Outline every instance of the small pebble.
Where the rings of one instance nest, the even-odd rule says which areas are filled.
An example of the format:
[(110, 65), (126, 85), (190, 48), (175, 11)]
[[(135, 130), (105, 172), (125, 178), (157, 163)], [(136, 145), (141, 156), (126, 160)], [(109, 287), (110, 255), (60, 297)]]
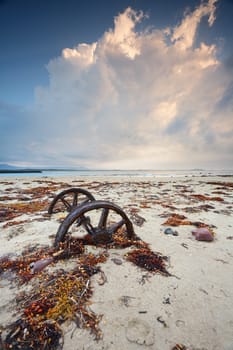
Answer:
[(164, 233), (168, 235), (169, 234), (173, 235), (171, 234), (173, 234), (173, 230), (170, 228), (166, 228), (164, 231)]
[(173, 230), (174, 229), (168, 228), (167, 227), (164, 231), (165, 234), (168, 235), (169, 235), (169, 234), (174, 236), (178, 236), (178, 232)]
[(192, 234), (195, 236), (196, 240), (201, 241), (213, 241), (214, 239), (213, 235), (207, 228), (203, 227), (199, 228), (198, 228), (192, 231)]
[(123, 263), (121, 259), (116, 258), (112, 258), (111, 261), (112, 261), (117, 265), (121, 265)]

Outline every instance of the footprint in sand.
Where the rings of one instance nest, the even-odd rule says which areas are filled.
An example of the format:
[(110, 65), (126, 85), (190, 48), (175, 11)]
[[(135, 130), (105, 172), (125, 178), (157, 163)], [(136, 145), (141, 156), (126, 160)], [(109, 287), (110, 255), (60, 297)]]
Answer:
[(126, 337), (128, 341), (136, 343), (140, 345), (145, 345), (149, 346), (154, 344), (154, 333), (149, 324), (146, 322), (136, 318), (132, 319), (128, 323), (126, 330)]
[(182, 320), (177, 320), (175, 323), (177, 327), (181, 327), (185, 326), (185, 322)]

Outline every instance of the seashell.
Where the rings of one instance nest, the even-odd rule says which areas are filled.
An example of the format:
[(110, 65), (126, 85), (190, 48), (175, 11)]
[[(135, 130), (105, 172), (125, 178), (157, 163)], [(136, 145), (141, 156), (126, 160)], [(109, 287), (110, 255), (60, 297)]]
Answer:
[(107, 281), (107, 278), (105, 274), (101, 269), (100, 271), (100, 277), (98, 281), (99, 286), (100, 285), (104, 285)]
[(32, 262), (30, 265), (30, 270), (31, 274), (35, 274), (35, 273), (39, 272), (45, 268), (45, 267), (53, 262), (53, 258), (51, 256), (50, 258), (42, 259), (35, 262)]

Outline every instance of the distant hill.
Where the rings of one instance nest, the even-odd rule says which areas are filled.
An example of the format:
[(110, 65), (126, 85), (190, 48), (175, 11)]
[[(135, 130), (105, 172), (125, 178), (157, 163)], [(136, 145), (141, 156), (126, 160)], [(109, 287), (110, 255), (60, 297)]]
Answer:
[(87, 168), (81, 166), (73, 167), (34, 167), (33, 168), (29, 167), (22, 167), (14, 166), (4, 163), (0, 163), (0, 170), (1, 172), (6, 171), (26, 171), (24, 170), (31, 171), (29, 170), (38, 171), (72, 171), (83, 170), (87, 170)]
[(5, 164), (1, 163), (0, 166), (0, 172), (1, 174), (14, 173), (40, 173), (43, 172), (39, 169), (24, 168), (22, 167), (12, 166), (8, 164)]
[(0, 170), (15, 170), (20, 169), (20, 167), (12, 166), (8, 164), (0, 163)]

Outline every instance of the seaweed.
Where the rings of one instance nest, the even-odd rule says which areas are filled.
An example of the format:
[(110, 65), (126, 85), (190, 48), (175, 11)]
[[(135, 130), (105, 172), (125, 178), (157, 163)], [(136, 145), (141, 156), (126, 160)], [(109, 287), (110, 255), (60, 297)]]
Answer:
[[(5, 328), (7, 334), (3, 342), (3, 349), (44, 350), (54, 350), (62, 347), (62, 340), (63, 336), (62, 325), (66, 320), (72, 320), (80, 328), (88, 329), (97, 341), (103, 336), (99, 324), (102, 316), (94, 313), (90, 308), (90, 300), (93, 293), (91, 278), (95, 273), (104, 274), (99, 265), (105, 262), (109, 256), (107, 249), (134, 247), (135, 249), (126, 254), (126, 259), (153, 274), (159, 272), (165, 276), (169, 276), (166, 266), (166, 257), (151, 251), (148, 244), (135, 235), (130, 240), (122, 227), (117, 233), (113, 234), (110, 242), (96, 244), (90, 235), (78, 239), (67, 235), (64, 241), (59, 244), (59, 248), (45, 246), (38, 249), (38, 245), (29, 247), (19, 256), (14, 258), (4, 257), (0, 259), (0, 273), (9, 270), (17, 274), (19, 284), (27, 283), (36, 276), (38, 280), (30, 284), (32, 288), (29, 293), (21, 292), (16, 297), (19, 318), (13, 323)], [(77, 257), (76, 264), (74, 270), (66, 271), (62, 269), (51, 272), (51, 270), (39, 271), (34, 274), (31, 273), (30, 266), (32, 262), (52, 257), (54, 266), (57, 261)], [(32, 201), (30, 211), (27, 203), (12, 204), (12, 208), (16, 213), (26, 211), (33, 212), (40, 208), (40, 204)], [(84, 252), (86, 244), (106, 248), (102, 253), (96, 254)]]
[(192, 225), (192, 223), (188, 220), (184, 220), (187, 219), (184, 215), (173, 213), (175, 214), (171, 214), (169, 218), (162, 224), (165, 225), (172, 226), (187, 225)]
[(214, 201), (223, 202), (224, 200), (223, 198), (219, 197), (212, 197), (200, 194), (195, 194), (191, 195), (192, 198), (202, 201)]
[[(29, 267), (31, 262), (39, 259), (43, 259), (52, 256), (55, 262), (59, 260), (77, 256), (77, 263), (75, 268), (70, 271), (58, 270), (52, 273), (40, 272), (40, 284), (35, 286), (29, 294), (23, 292), (17, 296), (18, 311), (22, 313), (17, 321), (7, 327), (8, 333), (4, 342), (5, 349), (42, 350), (56, 350), (60, 345), (61, 339), (63, 334), (60, 326), (67, 320), (73, 320), (78, 327), (89, 329), (97, 340), (101, 338), (102, 334), (99, 325), (101, 319), (101, 315), (96, 315), (89, 307), (90, 301), (93, 291), (91, 285), (91, 276), (102, 272), (98, 264), (105, 262), (109, 255), (106, 250), (101, 254), (85, 253), (85, 245), (92, 244), (87, 237), (77, 239), (67, 236), (65, 241), (60, 243), (58, 251), (54, 248), (44, 247), (38, 250), (32, 247), (27, 248), (19, 258), (15, 259), (11, 259), (7, 257), (1, 259), (1, 268), (0, 272), (9, 269), (16, 273), (20, 278), (21, 283), (27, 282), (36, 275), (30, 273)], [(136, 236), (132, 239), (128, 239), (122, 229), (117, 234), (113, 235), (113, 241), (107, 245), (110, 248), (118, 248), (134, 246), (135, 249), (126, 254), (126, 259), (151, 273), (158, 272), (165, 276), (170, 275), (166, 268), (166, 257), (151, 251), (148, 244)]]
[(212, 230), (209, 225), (199, 221), (195, 221), (185, 220), (187, 219), (184, 215), (173, 213), (168, 218), (162, 225), (168, 226), (172, 226), (174, 227), (182, 225), (187, 225), (194, 226), (198, 228), (204, 227), (209, 229)]
[(0, 222), (2, 222), (14, 219), (14, 218), (22, 215), (23, 214), (30, 214), (40, 212), (45, 210), (45, 209), (48, 205), (48, 200), (42, 200), (40, 201), (31, 201), (27, 203), (23, 202), (14, 203), (6, 204), (2, 205), (2, 207), (0, 211)]
[(166, 269), (166, 264), (167, 258), (166, 256), (162, 256), (160, 253), (156, 253), (152, 251), (148, 247), (146, 248), (141, 248), (135, 249), (130, 252), (126, 254), (126, 259), (131, 262), (140, 267), (150, 272), (155, 273), (160, 273), (165, 276), (170, 276), (170, 274)]
[(221, 186), (224, 188), (225, 187), (233, 188), (233, 182), (229, 182), (215, 181), (211, 181), (207, 182), (207, 184)]
[(30, 270), (30, 264), (36, 260), (41, 259), (48, 257), (45, 252), (45, 249), (42, 249), (34, 253), (28, 254), (27, 255), (27, 251), (24, 251), (20, 257), (16, 258), (11, 258), (7, 256), (0, 259), (0, 273), (5, 272), (3, 271), (9, 270), (17, 274), (19, 278), (18, 280), (19, 284), (22, 284), (27, 282), (32, 278), (34, 277)]
[(4, 347), (5, 349), (18, 350), (54, 350), (58, 348), (59, 342), (62, 335), (62, 331), (56, 323), (52, 321), (43, 321), (39, 322), (35, 320), (28, 321), (30, 320), (24, 318), (20, 318), (10, 326), (10, 331), (6, 337)]
[(67, 320), (73, 320), (78, 327), (87, 328), (93, 333), (96, 339), (101, 338), (101, 332), (99, 327), (100, 317), (90, 310), (88, 301), (92, 295), (92, 290), (90, 278), (92, 275), (97, 273), (101, 270), (95, 266), (100, 262), (106, 261), (106, 256), (102, 254), (96, 256), (90, 253), (82, 256), (78, 261), (77, 265), (73, 270), (68, 272), (61, 270), (48, 274), (43, 273), (43, 277), (41, 280), (39, 290), (37, 285), (28, 296), (24, 293), (17, 298), (18, 308), (23, 310), (21, 317), (9, 327), (10, 331), (7, 335), (5, 341), (5, 345), (6, 349), (34, 349), (38, 350), (45, 349), (57, 349), (62, 333), (60, 325)]
[(0, 258), (0, 274), (5, 271), (9, 270), (17, 274), (19, 278), (19, 284), (23, 284), (31, 280), (35, 275), (31, 273), (30, 266), (31, 263), (36, 261), (53, 257), (54, 262), (61, 260), (68, 259), (71, 257), (79, 255), (83, 253), (85, 249), (82, 241), (77, 240), (73, 239), (70, 239), (60, 244), (60, 250), (57, 251), (55, 248), (46, 246), (36, 250), (34, 247), (29, 247), (22, 252), (21, 256), (13, 258), (7, 256)]
[(15, 210), (7, 207), (8, 206), (3, 207), (2, 205), (2, 208), (0, 210), (0, 222), (3, 222), (7, 220), (11, 220), (15, 218), (16, 217), (21, 215), (20, 213), (13, 211)]

